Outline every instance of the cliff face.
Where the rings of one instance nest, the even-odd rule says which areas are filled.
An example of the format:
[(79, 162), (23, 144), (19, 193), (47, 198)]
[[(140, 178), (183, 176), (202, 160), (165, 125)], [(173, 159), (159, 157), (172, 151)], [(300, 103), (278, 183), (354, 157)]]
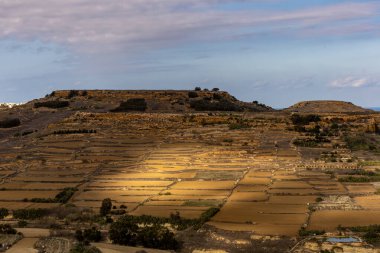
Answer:
[(320, 100), (322, 101), (308, 101), (300, 102), (284, 110), (287, 111), (291, 112), (308, 113), (369, 113), (374, 111), (367, 109), (354, 105), (353, 103), (341, 101), (331, 101), (325, 100), (327, 101)]
[(243, 102), (238, 100), (227, 92), (221, 91), (197, 91), (175, 90), (90, 90), (74, 91), (63, 90), (54, 92), (45, 98), (30, 102), (42, 107), (44, 103), (54, 101), (68, 101), (71, 109), (95, 109), (107, 111), (122, 112), (135, 111), (158, 112), (181, 112), (204, 111), (255, 111), (259, 112), (272, 111), (272, 108), (256, 102), (251, 103)]

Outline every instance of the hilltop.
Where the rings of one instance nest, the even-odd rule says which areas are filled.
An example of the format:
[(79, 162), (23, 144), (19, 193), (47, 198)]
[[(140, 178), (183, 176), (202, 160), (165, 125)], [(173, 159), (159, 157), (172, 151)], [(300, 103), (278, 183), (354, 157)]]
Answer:
[(41, 99), (31, 101), (29, 104), (33, 104), (35, 108), (40, 107), (69, 107), (72, 109), (91, 109), (116, 112), (141, 111), (148, 112), (181, 112), (204, 111), (243, 111), (260, 112), (273, 111), (273, 109), (263, 104), (256, 102), (249, 103), (240, 101), (227, 92), (216, 90), (211, 91), (205, 90), (196, 90), (192, 91), (188, 90), (70, 90), (59, 90), (52, 93)]
[(318, 100), (316, 101), (305, 101), (297, 103), (290, 107), (284, 110), (289, 112), (312, 113), (363, 113), (374, 112), (371, 110), (367, 109), (357, 106), (350, 102), (339, 101), (325, 100)]

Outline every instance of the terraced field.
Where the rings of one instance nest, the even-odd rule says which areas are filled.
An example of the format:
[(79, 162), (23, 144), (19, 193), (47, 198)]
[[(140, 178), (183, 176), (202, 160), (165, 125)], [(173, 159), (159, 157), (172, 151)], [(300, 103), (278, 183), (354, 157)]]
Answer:
[[(177, 212), (184, 218), (196, 219), (211, 207), (221, 207), (219, 211), (207, 224), (218, 229), (233, 231), (245, 231), (260, 235), (296, 236), (301, 228), (334, 231), (338, 225), (354, 226), (360, 224), (368, 225), (380, 223), (377, 192), (379, 187), (371, 182), (353, 183), (340, 180), (340, 175), (333, 175), (330, 170), (343, 171), (358, 167), (357, 163), (331, 163), (316, 161), (322, 152), (330, 151), (332, 145), (316, 149), (294, 146), (294, 139), (300, 136), (298, 132), (286, 130), (287, 122), (284, 118), (279, 121), (276, 115), (247, 114), (205, 114), (199, 113), (192, 117), (182, 114), (118, 113), (92, 113), (78, 112), (60, 121), (52, 124), (32, 137), (12, 138), (13, 147), (0, 146), (1, 176), (0, 206), (13, 210), (28, 208), (47, 208), (62, 205), (54, 200), (58, 193), (68, 187), (77, 189), (69, 203), (98, 212), (102, 199), (111, 198), (115, 210), (123, 209), (132, 215), (148, 215), (167, 217)], [(328, 200), (328, 196), (346, 196), (356, 207), (350, 209), (347, 203), (335, 204)], [(230, 122), (238, 118), (249, 122), (249, 127), (231, 128)], [(56, 134), (69, 129), (92, 129), (97, 131), (89, 133)]]

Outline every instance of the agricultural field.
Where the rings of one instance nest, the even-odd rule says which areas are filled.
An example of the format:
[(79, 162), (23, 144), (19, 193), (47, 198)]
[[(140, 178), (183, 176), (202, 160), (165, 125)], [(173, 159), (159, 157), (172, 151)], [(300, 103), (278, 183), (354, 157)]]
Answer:
[[(320, 133), (314, 134), (315, 121), (303, 127), (293, 125), (290, 114), (283, 112), (251, 113), (246, 112), (168, 113), (137, 112), (113, 113), (106, 111), (68, 111), (62, 114), (57, 111), (51, 114), (58, 118), (30, 135), (8, 135), (0, 149), (0, 207), (9, 210), (4, 220), (17, 227), (22, 219), (12, 216), (20, 210), (49, 210), (48, 217), (30, 219), (24, 226), (50, 228), (54, 230), (68, 230), (72, 234), (82, 227), (90, 228), (94, 225), (102, 231), (102, 236), (108, 236), (111, 223), (125, 216), (146, 219), (151, 216), (167, 225), (172, 220), (183, 222), (184, 230), (177, 233), (185, 238), (189, 224), (204, 232), (208, 231), (215, 238), (232, 235), (250, 238), (287, 238), (296, 241), (309, 231), (337, 232), (338, 227), (354, 227), (380, 224), (380, 163), (376, 162), (376, 147), (368, 146), (380, 137), (365, 130), (370, 117), (380, 119), (377, 115), (366, 115), (356, 118), (352, 115), (344, 116), (344, 131), (331, 130), (332, 120), (342, 115), (321, 115)], [(23, 239), (16, 245), (27, 248), (36, 244), (45, 244), (52, 248), (69, 249), (73, 242), (49, 237), (39, 241), (40, 237)], [(111, 204), (107, 219), (99, 216), (105, 199), (110, 199)], [(359, 133), (365, 132), (364, 140), (346, 140), (344, 136), (355, 136)], [(111, 252), (113, 248), (103, 244), (97, 244)]]

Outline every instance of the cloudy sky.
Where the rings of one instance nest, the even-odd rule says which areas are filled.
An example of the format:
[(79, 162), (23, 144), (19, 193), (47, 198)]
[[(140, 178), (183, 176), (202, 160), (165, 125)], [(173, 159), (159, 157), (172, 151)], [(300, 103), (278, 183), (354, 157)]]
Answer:
[(218, 87), (245, 101), (258, 100), (274, 107), (285, 107), (302, 100), (325, 99), (348, 100), (363, 106), (380, 106), (380, 1), (358, 0), (171, 0), (0, 0), (0, 102), (20, 102), (43, 96), (55, 89), (191, 89), (196, 86), (211, 88)]

